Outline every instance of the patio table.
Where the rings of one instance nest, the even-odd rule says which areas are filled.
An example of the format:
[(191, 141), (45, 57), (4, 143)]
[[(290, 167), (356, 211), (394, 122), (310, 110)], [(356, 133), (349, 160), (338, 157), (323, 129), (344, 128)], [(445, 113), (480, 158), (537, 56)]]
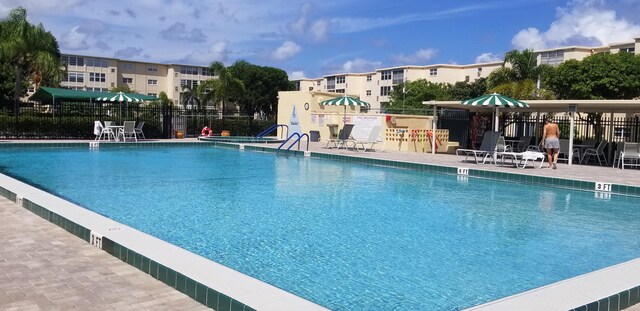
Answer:
[(113, 125), (109, 125), (111, 126), (107, 126), (115, 133), (114, 137), (114, 141), (117, 142), (119, 141), (119, 129), (124, 129), (124, 126)]

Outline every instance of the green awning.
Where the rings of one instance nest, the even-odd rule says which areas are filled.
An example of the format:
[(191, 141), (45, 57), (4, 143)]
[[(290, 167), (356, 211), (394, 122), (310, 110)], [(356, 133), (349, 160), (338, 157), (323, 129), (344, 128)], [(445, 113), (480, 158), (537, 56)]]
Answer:
[(73, 90), (61, 88), (41, 87), (33, 94), (29, 98), (29, 100), (38, 101), (66, 100), (83, 101), (88, 101), (93, 100), (97, 98), (111, 95), (115, 95), (114, 93), (104, 92), (83, 91), (79, 90)]

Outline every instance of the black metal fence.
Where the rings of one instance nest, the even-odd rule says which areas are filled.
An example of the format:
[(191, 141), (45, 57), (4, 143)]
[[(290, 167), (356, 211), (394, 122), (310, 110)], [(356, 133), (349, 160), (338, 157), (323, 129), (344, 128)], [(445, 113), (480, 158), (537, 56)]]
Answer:
[(205, 111), (171, 106), (145, 106), (130, 104), (108, 103), (67, 102), (52, 104), (45, 104), (37, 102), (24, 102), (0, 101), (0, 138), (9, 139), (82, 139), (93, 138), (94, 121), (111, 121), (117, 124), (123, 124), (123, 121), (145, 121), (143, 129), (146, 138), (173, 138), (177, 131), (182, 131), (186, 137), (194, 137), (199, 135), (202, 128), (207, 125), (216, 133), (226, 130), (235, 136), (253, 136), (276, 122), (272, 119), (264, 120), (254, 120), (253, 116), (244, 116), (209, 110)]

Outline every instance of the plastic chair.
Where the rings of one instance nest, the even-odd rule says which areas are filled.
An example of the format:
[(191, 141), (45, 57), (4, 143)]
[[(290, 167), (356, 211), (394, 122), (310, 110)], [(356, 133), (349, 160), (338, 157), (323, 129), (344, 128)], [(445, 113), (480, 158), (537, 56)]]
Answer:
[(137, 142), (137, 136), (135, 130), (135, 121), (125, 121), (123, 127), (119, 129), (119, 131), (118, 136), (122, 135), (122, 138), (125, 143), (128, 137), (129, 138), (133, 137), (136, 142)]
[(134, 129), (134, 130), (137, 135), (142, 137), (142, 139), (146, 139), (142, 130), (142, 129), (144, 125), (145, 121), (139, 121)]
[(597, 148), (590, 148), (586, 150), (582, 156), (581, 163), (585, 163), (589, 161), (592, 156), (596, 158), (597, 158), (599, 165), (602, 165), (602, 160), (604, 159), (606, 165), (606, 157), (604, 153), (604, 149), (608, 141), (604, 140), (602, 141), (601, 141)]

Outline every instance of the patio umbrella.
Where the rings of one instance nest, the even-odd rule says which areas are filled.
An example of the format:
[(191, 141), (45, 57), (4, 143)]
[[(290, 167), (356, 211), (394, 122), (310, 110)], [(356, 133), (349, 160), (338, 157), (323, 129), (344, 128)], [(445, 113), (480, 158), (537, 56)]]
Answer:
[(359, 99), (351, 97), (344, 95), (320, 102), (321, 105), (330, 106), (344, 106), (344, 112), (343, 123), (346, 124), (346, 107), (351, 106), (370, 107), (370, 104)]
[(134, 93), (129, 93), (119, 92), (117, 93), (113, 93), (104, 97), (100, 97), (96, 98), (97, 101), (101, 101), (106, 102), (106, 101), (113, 102), (119, 102), (120, 106), (120, 119), (121, 117), (121, 110), (123, 102), (127, 103), (132, 102), (142, 102), (148, 100), (155, 100), (155, 97)]
[(497, 131), (498, 127), (499, 110), (501, 107), (508, 108), (525, 108), (529, 107), (529, 105), (521, 101), (502, 95), (495, 93), (492, 94), (484, 95), (480, 97), (462, 101), (460, 104), (470, 106), (476, 106), (489, 107), (494, 108), (495, 119), (494, 124), (494, 130)]

